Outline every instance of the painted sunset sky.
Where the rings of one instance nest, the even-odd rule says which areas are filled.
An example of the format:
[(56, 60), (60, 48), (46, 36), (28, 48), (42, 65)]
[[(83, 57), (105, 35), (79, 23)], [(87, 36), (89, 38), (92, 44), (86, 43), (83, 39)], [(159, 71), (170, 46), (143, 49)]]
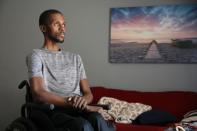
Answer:
[(182, 38), (197, 38), (197, 5), (167, 5), (165, 6), (158, 6), (136, 7), (113, 8), (111, 8), (111, 43), (130, 42), (146, 43), (155, 40), (159, 42), (171, 42), (171, 39)]

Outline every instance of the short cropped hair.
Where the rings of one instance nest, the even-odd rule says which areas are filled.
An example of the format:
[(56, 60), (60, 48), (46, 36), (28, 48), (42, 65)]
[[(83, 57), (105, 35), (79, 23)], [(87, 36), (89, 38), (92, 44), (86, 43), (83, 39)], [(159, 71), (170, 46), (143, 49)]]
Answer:
[(39, 25), (47, 25), (50, 19), (50, 15), (55, 14), (63, 14), (59, 11), (54, 9), (50, 9), (48, 10), (47, 10), (41, 13), (40, 17), (39, 18)]

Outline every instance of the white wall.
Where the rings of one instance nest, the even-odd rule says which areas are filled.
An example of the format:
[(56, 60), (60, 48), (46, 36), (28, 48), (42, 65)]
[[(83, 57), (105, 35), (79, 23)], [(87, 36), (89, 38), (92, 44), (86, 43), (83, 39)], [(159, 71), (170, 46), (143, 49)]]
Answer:
[(57, 0), (59, 1), (51, 0), (16, 0), (18, 1), (10, 0), (0, 0), (0, 36), (1, 40), (0, 49), (0, 100), (1, 104), (0, 121), (0, 130), (4, 129), (6, 125), (20, 115), (20, 107), (24, 100), (24, 91), (17, 90), (17, 86), (20, 81), (27, 78), (26, 72), (25, 59), (26, 54), (34, 48), (38, 48), (42, 46), (43, 41), (43, 37), (38, 28), (38, 18), (41, 12), (46, 9), (53, 8), (61, 10), (65, 15), (68, 26), (68, 31), (66, 37), (65, 44), (62, 46), (67, 50), (78, 53), (82, 56), (90, 83), (92, 86), (97, 85), (107, 86), (109, 88), (118, 88), (132, 90), (154, 91), (177, 90), (184, 90), (197, 91), (197, 64), (112, 64), (108, 62), (108, 51), (109, 29), (109, 8), (112, 7), (135, 6), (141, 6), (150, 5), (196, 3), (195, 0), (134, 0)]

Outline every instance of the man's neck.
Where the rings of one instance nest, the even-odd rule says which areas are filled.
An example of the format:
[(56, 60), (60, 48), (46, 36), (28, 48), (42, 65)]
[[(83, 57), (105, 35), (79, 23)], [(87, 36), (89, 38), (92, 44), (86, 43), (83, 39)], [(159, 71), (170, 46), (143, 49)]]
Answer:
[(51, 51), (59, 51), (60, 49), (60, 48), (57, 43), (49, 42), (50, 41), (45, 41), (44, 46), (43, 44), (43, 48), (44, 48)]

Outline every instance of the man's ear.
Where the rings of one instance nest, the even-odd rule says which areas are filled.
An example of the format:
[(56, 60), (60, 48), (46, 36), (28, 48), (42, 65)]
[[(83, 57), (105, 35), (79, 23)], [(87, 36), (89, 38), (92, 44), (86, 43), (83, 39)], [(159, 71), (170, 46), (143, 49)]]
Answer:
[(46, 31), (46, 26), (44, 25), (40, 25), (40, 29), (44, 34)]

